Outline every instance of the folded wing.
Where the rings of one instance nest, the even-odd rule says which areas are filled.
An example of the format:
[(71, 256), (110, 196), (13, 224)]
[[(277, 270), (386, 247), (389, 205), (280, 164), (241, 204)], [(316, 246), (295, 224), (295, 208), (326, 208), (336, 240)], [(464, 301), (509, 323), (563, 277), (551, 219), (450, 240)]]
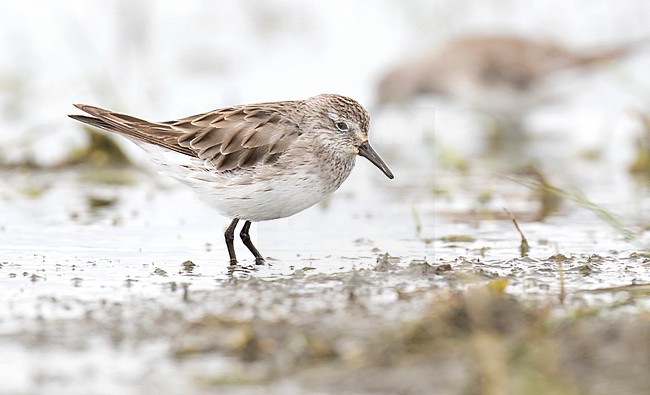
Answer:
[(127, 115), (96, 107), (84, 105), (75, 106), (90, 115), (69, 115), (74, 119), (102, 129), (117, 133), (137, 142), (142, 142), (163, 147), (179, 153), (203, 159), (208, 167), (218, 171), (226, 171), (249, 168), (261, 164), (271, 164), (276, 162), (301, 133), (298, 124), (290, 116), (283, 103), (271, 103), (263, 105), (231, 107), (168, 122), (150, 122)]

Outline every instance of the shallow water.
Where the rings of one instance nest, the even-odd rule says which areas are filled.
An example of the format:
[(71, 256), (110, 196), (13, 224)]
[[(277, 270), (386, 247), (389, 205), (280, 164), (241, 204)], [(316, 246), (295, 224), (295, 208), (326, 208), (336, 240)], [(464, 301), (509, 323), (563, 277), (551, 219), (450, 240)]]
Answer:
[[(528, 120), (530, 135), (506, 138), (506, 147), (491, 147), (482, 117), (461, 105), (434, 99), (384, 109), (374, 106), (374, 83), (389, 64), (462, 33), (512, 31), (580, 48), (648, 38), (648, 3), (633, 0), (616, 3), (557, 2), (552, 5), (511, 2), (332, 1), (317, 3), (270, 1), (155, 3), (101, 2), (48, 3), (16, 2), (0, 15), (0, 50), (9, 55), (0, 59), (0, 394), (384, 394), (459, 393), (648, 394), (649, 345), (650, 275), (650, 195), (647, 182), (631, 177), (627, 171), (641, 127), (635, 112), (647, 108), (649, 80), (647, 51), (584, 76), (582, 82), (559, 80), (567, 99), (537, 110)], [(241, 266), (229, 267), (222, 235), (231, 219), (220, 217), (182, 186), (155, 173), (141, 150), (125, 142), (121, 145), (137, 164), (128, 168), (52, 167), (85, 141), (81, 128), (65, 116), (76, 102), (98, 104), (153, 119), (168, 119), (235, 103), (298, 98), (333, 91), (354, 97), (368, 107), (372, 117), (371, 142), (397, 176), (390, 181), (362, 157), (345, 185), (325, 202), (293, 217), (253, 225), (251, 235), (268, 263), (257, 267), (247, 250), (235, 242)], [(529, 168), (530, 163), (564, 196), (556, 210), (539, 220), (542, 197)], [(531, 248), (525, 257), (520, 252), (521, 238), (504, 208), (514, 215)]]
[[(425, 148), (409, 162), (401, 146), (386, 155), (397, 177), (392, 183), (368, 163), (360, 162), (345, 186), (326, 202), (294, 217), (253, 226), (253, 237), (269, 264), (256, 266), (246, 250), (236, 243), (242, 265), (230, 268), (221, 235), (229, 221), (213, 213), (182, 186), (146, 170), (123, 170), (133, 182), (125, 185), (104, 185), (87, 181), (90, 170), (4, 172), (2, 178), (0, 290), (0, 347), (3, 353), (6, 393), (61, 393), (81, 388), (88, 393), (202, 393), (216, 388), (231, 393), (310, 393), (312, 378), (289, 378), (300, 371), (300, 358), (317, 359), (335, 340), (338, 358), (346, 361), (366, 346), (365, 332), (398, 330), (404, 324), (418, 319), (448, 291), (463, 291), (501, 278), (507, 281), (505, 292), (523, 301), (558, 304), (561, 298), (567, 309), (613, 306), (608, 314), (645, 311), (650, 307), (646, 290), (635, 294), (633, 284), (650, 284), (650, 264), (644, 249), (643, 232), (635, 242), (626, 241), (617, 230), (580, 205), (566, 200), (556, 214), (541, 222), (530, 221), (539, 203), (530, 189), (505, 176), (477, 166), (474, 172), (461, 173), (436, 167)], [(647, 206), (647, 197), (636, 195), (638, 186), (628, 179), (603, 176), (597, 180), (612, 180), (609, 187), (583, 176), (581, 188), (588, 196), (598, 196), (603, 206), (630, 198)], [(529, 255), (520, 257), (520, 237), (502, 207), (520, 218), (519, 224), (530, 245)], [(242, 349), (253, 332), (264, 336), (254, 351)], [(631, 209), (619, 211), (623, 222), (643, 221)], [(314, 393), (335, 391), (332, 383), (320, 383)], [(324, 337), (322, 350), (310, 343), (317, 334)], [(476, 198), (489, 188), (492, 197), (479, 203)]]

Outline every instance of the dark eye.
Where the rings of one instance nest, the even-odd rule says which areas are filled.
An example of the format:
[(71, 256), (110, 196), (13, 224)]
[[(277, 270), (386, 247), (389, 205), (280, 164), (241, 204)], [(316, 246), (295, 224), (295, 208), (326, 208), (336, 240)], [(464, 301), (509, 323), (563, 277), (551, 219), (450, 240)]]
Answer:
[(339, 131), (348, 131), (349, 129), (349, 125), (345, 122), (337, 122), (335, 125)]

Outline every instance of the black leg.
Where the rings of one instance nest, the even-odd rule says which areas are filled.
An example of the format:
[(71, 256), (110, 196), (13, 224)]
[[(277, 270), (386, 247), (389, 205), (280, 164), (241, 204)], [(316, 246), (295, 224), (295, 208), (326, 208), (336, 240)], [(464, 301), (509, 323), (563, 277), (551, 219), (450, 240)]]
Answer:
[(250, 238), (249, 233), (249, 229), (251, 225), (251, 221), (246, 221), (240, 233), (240, 236), (244, 244), (255, 257), (256, 261), (256, 264), (264, 264), (264, 259), (262, 256), (253, 244)]
[(226, 244), (230, 258), (230, 264), (234, 266), (237, 262), (234, 246), (234, 232), (239, 220), (238, 218), (234, 218), (224, 234), (225, 238)]

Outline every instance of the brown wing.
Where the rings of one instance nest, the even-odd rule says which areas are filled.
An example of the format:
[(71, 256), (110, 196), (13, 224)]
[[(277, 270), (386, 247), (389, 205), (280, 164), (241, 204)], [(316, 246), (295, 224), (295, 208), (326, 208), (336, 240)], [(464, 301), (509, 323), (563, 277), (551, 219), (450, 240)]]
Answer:
[(297, 137), (301, 134), (298, 124), (290, 118), (287, 108), (296, 102), (288, 102), (234, 107), (222, 109), (177, 120), (159, 123), (152, 123), (129, 116), (94, 107), (81, 105), (77, 107), (95, 117), (71, 116), (78, 120), (111, 131), (122, 134), (130, 138), (161, 146), (185, 154), (203, 159), (219, 171), (249, 168), (260, 163), (267, 164), (274, 163)]
[(76, 107), (92, 116), (78, 115), (68, 115), (72, 118), (81, 122), (109, 131), (117, 133), (134, 140), (160, 146), (184, 154), (191, 156), (197, 156), (194, 152), (177, 144), (180, 133), (167, 125), (161, 124), (153, 123), (124, 114), (119, 113), (97, 107), (80, 104), (75, 104)]
[(232, 170), (238, 168), (248, 168), (260, 163), (267, 164), (274, 163), (279, 157), (301, 133), (299, 126), (288, 114), (284, 106), (279, 102), (274, 104), (242, 106), (227, 108), (175, 121), (164, 123), (183, 133), (177, 143), (196, 152), (198, 157), (209, 162), (219, 171)]

